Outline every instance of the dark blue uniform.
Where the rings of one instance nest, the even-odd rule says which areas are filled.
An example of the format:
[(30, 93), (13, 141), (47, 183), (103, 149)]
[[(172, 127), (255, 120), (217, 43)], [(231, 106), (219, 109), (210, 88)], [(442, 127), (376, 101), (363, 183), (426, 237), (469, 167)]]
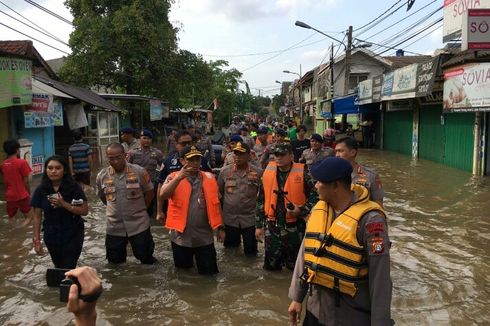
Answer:
[[(182, 166), (179, 159), (179, 155), (176, 151), (167, 157), (164, 161), (159, 174), (157, 180), (159, 184), (163, 184), (168, 176), (173, 172), (181, 170)], [(201, 164), (200, 169), (207, 172), (212, 172), (211, 166), (209, 160), (203, 156), (201, 160)]]

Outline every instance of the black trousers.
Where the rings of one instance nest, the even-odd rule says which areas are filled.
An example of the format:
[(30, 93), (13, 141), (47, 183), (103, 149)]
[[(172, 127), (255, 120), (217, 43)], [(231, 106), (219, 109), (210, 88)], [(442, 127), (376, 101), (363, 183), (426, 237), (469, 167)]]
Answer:
[(70, 241), (64, 244), (54, 244), (47, 242), (45, 243), (49, 253), (52, 261), (56, 268), (72, 269), (76, 268), (77, 262), (81, 254), (83, 244), (84, 240), (84, 228), (82, 223), (80, 228), (73, 235)]
[(255, 226), (244, 228), (239, 227), (239, 228), (231, 226), (225, 225), (225, 235), (226, 233), (224, 244), (225, 247), (238, 247), (241, 242), (242, 237), (243, 239), (243, 246), (245, 255), (250, 256), (255, 256), (257, 253), (257, 241), (255, 237)]
[(127, 244), (130, 243), (134, 256), (144, 264), (153, 264), (156, 260), (153, 255), (155, 245), (153, 239), (150, 229), (149, 227), (148, 229), (131, 237), (125, 236), (115, 236), (106, 234), (106, 238), (105, 242), (106, 248), (106, 257), (110, 263), (118, 264), (126, 262), (127, 254)]
[(302, 325), (305, 326), (324, 326), (324, 324), (319, 323), (319, 321), (310, 311), (306, 310), (306, 314)]
[(193, 267), (193, 259), (195, 255), (198, 273), (204, 275), (210, 275), (219, 273), (217, 265), (216, 251), (214, 245), (214, 243), (209, 245), (194, 248), (181, 246), (171, 241), (174, 263), (175, 267), (188, 269)]

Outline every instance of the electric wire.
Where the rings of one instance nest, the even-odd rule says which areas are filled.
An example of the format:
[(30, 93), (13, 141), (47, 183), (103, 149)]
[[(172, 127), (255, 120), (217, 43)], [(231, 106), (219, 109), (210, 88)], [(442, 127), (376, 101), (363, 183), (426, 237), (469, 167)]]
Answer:
[(365, 33), (378, 25), (394, 14), (399, 10), (404, 7), (406, 3), (403, 3), (393, 11), (385, 16), (376, 22), (372, 24), (372, 25), (356, 34), (355, 36), (359, 36)]
[(9, 9), (33, 25), (40, 29), (46, 33), (50, 35), (54, 38), (60, 41), (63, 41), (57, 37), (53, 34), (43, 28), (29, 19), (24, 16), (0, 0), (1, 5), (2, 4)]
[(67, 55), (71, 54), (67, 52), (42, 41), (31, 36), (9, 26), (5, 24), (0, 22), (0, 25), (2, 25), (5, 27), (14, 31), (38, 42), (45, 45), (58, 51), (67, 54)]
[(73, 26), (72, 22), (69, 20), (55, 13), (39, 4), (31, 0), (23, 0), (26, 2), (36, 7), (41, 10), (42, 10), (56, 18), (72, 26)]
[(394, 4), (381, 14), (366, 24), (360, 27), (354, 29), (353, 31), (361, 30), (362, 29), (368, 26), (374, 22), (379, 19), (388, 12), (399, 3), (404, 0), (398, 0), (398, 1), (394, 3)]

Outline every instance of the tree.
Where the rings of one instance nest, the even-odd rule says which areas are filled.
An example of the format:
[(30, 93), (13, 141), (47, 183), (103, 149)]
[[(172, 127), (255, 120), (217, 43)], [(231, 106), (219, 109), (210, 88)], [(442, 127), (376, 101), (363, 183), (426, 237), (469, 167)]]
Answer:
[(174, 79), (167, 76), (175, 76), (177, 72), (181, 72), (179, 67), (174, 64), (178, 61), (176, 30), (168, 20), (169, 9), (174, 0), (66, 0), (65, 4), (70, 10), (73, 17), (74, 30), (70, 36), (69, 42), (72, 52), (67, 58), (61, 73), (62, 78), (67, 81), (82, 86), (104, 86), (114, 90), (130, 93), (170, 97), (172, 83)]
[(218, 97), (219, 107), (215, 112), (214, 120), (217, 124), (222, 125), (228, 124), (230, 119), (234, 114), (238, 114), (239, 97), (237, 92), (239, 81), (242, 75), (239, 71), (234, 68), (226, 70), (224, 68), (228, 67), (228, 62), (223, 60), (219, 60), (215, 61), (211, 61), (209, 64), (213, 72), (213, 78), (214, 86), (212, 90), (213, 98)]

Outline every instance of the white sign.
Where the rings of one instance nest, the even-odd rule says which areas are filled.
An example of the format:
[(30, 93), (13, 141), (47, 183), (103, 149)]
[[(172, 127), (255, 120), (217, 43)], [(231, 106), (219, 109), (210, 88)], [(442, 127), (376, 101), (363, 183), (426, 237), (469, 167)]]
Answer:
[(453, 39), (457, 38), (461, 35), (463, 23), (463, 18), (466, 13), (468, 9), (474, 9), (483, 8), (490, 9), (490, 0), (444, 0), (444, 15), (443, 38), (443, 42), (447, 42)]
[(469, 9), (463, 20), (462, 45), (462, 50), (473, 49), (490, 49), (490, 9)]
[(444, 72), (445, 81), (443, 95), (443, 109), (449, 111), (461, 109), (472, 109), (476, 111), (480, 108), (490, 107), (490, 63), (473, 63), (466, 64)]

